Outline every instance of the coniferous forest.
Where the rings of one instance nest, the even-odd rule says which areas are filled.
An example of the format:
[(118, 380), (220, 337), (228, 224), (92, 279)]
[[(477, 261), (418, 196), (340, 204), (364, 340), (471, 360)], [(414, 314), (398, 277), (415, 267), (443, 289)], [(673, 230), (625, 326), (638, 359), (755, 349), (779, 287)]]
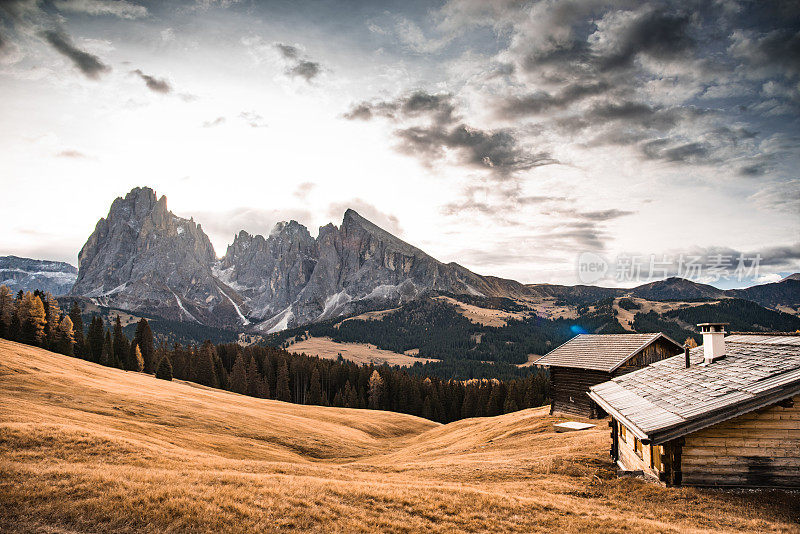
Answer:
[(189, 345), (157, 343), (147, 319), (139, 319), (132, 339), (127, 337), (119, 317), (111, 324), (106, 324), (97, 314), (84, 326), (79, 307), (75, 305), (67, 312), (62, 312), (53, 296), (39, 291), (14, 295), (4, 286), (0, 286), (0, 337), (36, 346), (103, 365), (135, 372), (147, 373), (164, 380), (181, 379), (250, 396), (303, 404), (386, 410), (410, 414), (445, 423), (463, 418), (498, 415), (545, 404), (549, 398), (549, 380), (545, 372), (535, 372), (523, 377), (507, 380), (449, 380), (423, 375), (418, 367), (410, 371), (400, 367), (360, 365), (340, 359), (327, 360), (302, 354), (293, 354), (281, 348), (229, 343), (215, 345), (209, 341)]

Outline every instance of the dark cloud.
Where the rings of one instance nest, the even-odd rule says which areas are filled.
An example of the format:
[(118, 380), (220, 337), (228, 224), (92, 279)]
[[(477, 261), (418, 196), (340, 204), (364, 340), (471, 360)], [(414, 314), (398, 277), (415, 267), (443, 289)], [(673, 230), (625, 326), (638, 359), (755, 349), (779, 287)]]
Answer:
[(299, 56), (299, 52), (298, 48), (294, 46), (281, 43), (276, 43), (274, 46), (281, 54), (285, 59), (297, 59)]
[(399, 128), (393, 132), (399, 142), (396, 148), (402, 153), (417, 157), (428, 165), (443, 158), (448, 151), (453, 151), (459, 164), (489, 170), (495, 175), (505, 177), (516, 172), (557, 163), (547, 152), (531, 152), (522, 146), (515, 131), (511, 129), (486, 130), (472, 127), (460, 121), (452, 94), (433, 94), (423, 91), (416, 91), (393, 100), (358, 103), (343, 116), (350, 120), (368, 120), (377, 115), (397, 123), (403, 123), (423, 121), (424, 124)]
[(800, 75), (800, 30), (796, 27), (792, 28), (777, 29), (761, 34), (754, 35), (750, 32), (738, 32), (734, 34), (734, 43), (732, 47), (732, 52), (743, 58), (750, 66), (755, 68), (772, 67), (787, 75), (794, 77)]
[(299, 77), (310, 83), (315, 78), (323, 71), (321, 63), (302, 57), (300, 49), (295, 46), (282, 43), (275, 43), (274, 46), (284, 60), (288, 63), (285, 70), (286, 74), (292, 77)]
[(613, 44), (597, 57), (600, 71), (631, 67), (635, 57), (641, 53), (657, 59), (674, 59), (684, 54), (695, 46), (695, 40), (689, 33), (691, 17), (687, 14), (678, 12), (668, 12), (662, 8), (650, 11), (645, 11), (637, 16), (618, 24), (612, 24), (609, 29), (613, 36), (611, 39)]
[(608, 210), (581, 212), (565, 212), (569, 215), (581, 220), (588, 221), (603, 222), (613, 220), (618, 218), (634, 214), (637, 212), (617, 209), (608, 209)]
[(453, 150), (458, 154), (459, 163), (470, 166), (490, 170), (496, 175), (507, 176), (518, 171), (524, 171), (540, 166), (558, 163), (550, 154), (545, 152), (535, 153), (523, 148), (512, 130), (505, 129), (490, 131), (472, 128), (464, 124), (459, 124), (453, 127), (430, 126), (414, 127), (396, 130), (395, 134), (400, 141), (398, 148), (400, 152), (416, 156), (427, 163), (444, 158), (446, 148)]
[(344, 117), (350, 120), (369, 120), (375, 116), (378, 116), (395, 120), (426, 117), (441, 125), (454, 122), (457, 118), (452, 94), (446, 93), (434, 94), (419, 90), (388, 101), (364, 102), (354, 105), (351, 110), (345, 113)]
[(50, 30), (41, 34), (54, 49), (71, 60), (76, 67), (87, 77), (91, 79), (97, 79), (103, 74), (111, 70), (109, 66), (105, 64), (96, 56), (77, 48), (72, 42), (71, 38), (67, 34), (60, 30)]
[(210, 128), (218, 126), (223, 124), (226, 122), (226, 118), (222, 116), (221, 116), (209, 121), (205, 121), (202, 126), (205, 128)]
[(159, 79), (144, 73), (139, 69), (136, 69), (130, 72), (140, 77), (151, 91), (163, 94), (169, 94), (172, 90), (172, 88), (168, 81), (164, 79)]
[(661, 159), (673, 162), (694, 163), (703, 163), (708, 162), (711, 150), (708, 144), (697, 142), (691, 142), (675, 144), (670, 139), (656, 139), (642, 144), (642, 150), (646, 157), (650, 159)]
[(562, 109), (585, 98), (603, 93), (609, 90), (611, 86), (605, 81), (587, 83), (576, 83), (567, 86), (555, 95), (542, 91), (526, 95), (506, 97), (497, 104), (497, 114), (504, 118), (514, 118), (519, 116), (540, 114), (551, 109)]
[(286, 73), (293, 77), (298, 76), (309, 82), (321, 72), (321, 64), (319, 63), (305, 60), (301, 60), (286, 69)]

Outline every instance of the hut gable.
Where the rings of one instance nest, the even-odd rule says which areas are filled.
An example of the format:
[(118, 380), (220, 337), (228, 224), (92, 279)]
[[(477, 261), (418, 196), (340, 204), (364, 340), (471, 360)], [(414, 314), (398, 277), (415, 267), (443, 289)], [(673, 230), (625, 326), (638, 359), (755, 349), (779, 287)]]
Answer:
[[(648, 334), (582, 334), (573, 338), (537, 360), (533, 363), (537, 365), (593, 370), (611, 373), (624, 365), (658, 340), (663, 340), (675, 349), (666, 355), (671, 355), (682, 346), (661, 333), (650, 333)], [(638, 365), (646, 365), (651, 362), (646, 357), (638, 361)], [(654, 357), (653, 362), (661, 358)]]
[(675, 355), (680, 349), (680, 345), (661, 333), (650, 334), (586, 334), (578, 335), (534, 362), (535, 364), (549, 367), (551, 379), (551, 413), (558, 412), (592, 418), (606, 415), (587, 395), (589, 387), (608, 380), (613, 377), (636, 370), (651, 363)]
[(594, 386), (590, 389), (589, 397), (612, 416), (612, 456), (624, 469), (643, 471), (671, 484), (717, 485), (800, 486), (800, 336), (757, 336), (735, 335), (725, 338), (725, 356), (708, 364), (702, 346), (690, 351), (688, 369), (683, 354), (657, 362), (645, 368)]

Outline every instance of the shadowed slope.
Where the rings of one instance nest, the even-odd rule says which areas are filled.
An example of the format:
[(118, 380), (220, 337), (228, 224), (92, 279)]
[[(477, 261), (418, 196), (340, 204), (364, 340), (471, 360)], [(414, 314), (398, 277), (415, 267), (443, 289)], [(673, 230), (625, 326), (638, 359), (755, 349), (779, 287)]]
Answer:
[(241, 532), (287, 530), (336, 532), (389, 531), (620, 531), (653, 532), (758, 531), (797, 532), (797, 495), (774, 493), (729, 494), (689, 489), (664, 489), (641, 481), (615, 479), (607, 460), (607, 430), (603, 423), (589, 432), (555, 434), (545, 407), (492, 418), (464, 420), (444, 426), (411, 416), (385, 412), (302, 406), (256, 399), (185, 383), (169, 383), (136, 373), (128, 373), (0, 340), (0, 530), (15, 532), (153, 532), (212, 531)]

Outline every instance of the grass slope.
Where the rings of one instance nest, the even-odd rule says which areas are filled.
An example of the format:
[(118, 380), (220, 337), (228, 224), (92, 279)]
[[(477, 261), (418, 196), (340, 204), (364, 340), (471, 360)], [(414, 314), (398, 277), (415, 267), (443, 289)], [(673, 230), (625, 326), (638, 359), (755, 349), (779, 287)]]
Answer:
[(638, 480), (614, 478), (607, 459), (608, 431), (602, 423), (589, 432), (554, 434), (546, 408), (527, 410), (494, 418), (464, 420), (444, 426), (410, 416), (385, 412), (301, 406), (247, 397), (179, 382), (169, 383), (0, 340), (0, 532), (240, 532), (293, 530), (334, 532), (393, 531), (444, 531), (681, 532), (740, 531), (800, 532), (797, 495), (778, 492), (727, 493), (689, 489), (665, 489)]

